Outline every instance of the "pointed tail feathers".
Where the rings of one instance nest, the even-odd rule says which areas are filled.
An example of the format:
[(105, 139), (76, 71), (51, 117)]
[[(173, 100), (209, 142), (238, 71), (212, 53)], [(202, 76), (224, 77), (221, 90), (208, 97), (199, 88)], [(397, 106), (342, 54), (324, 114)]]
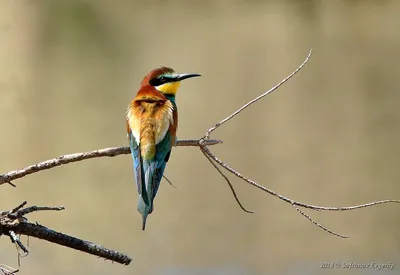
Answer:
[(139, 196), (137, 209), (140, 214), (141, 212), (142, 216), (142, 230), (145, 230), (147, 216), (152, 213), (153, 209), (153, 205), (152, 202), (149, 202), (149, 204), (146, 204), (146, 203), (142, 196)]

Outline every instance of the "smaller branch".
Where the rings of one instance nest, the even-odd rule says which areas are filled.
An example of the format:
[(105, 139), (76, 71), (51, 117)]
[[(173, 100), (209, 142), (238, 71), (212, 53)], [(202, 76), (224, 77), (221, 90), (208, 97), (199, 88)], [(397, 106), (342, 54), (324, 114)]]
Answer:
[(317, 226), (331, 234), (341, 238), (349, 238), (349, 236), (344, 235), (337, 233), (322, 225), (314, 220), (308, 215), (300, 209), (296, 205), (292, 205), (296, 210), (311, 222)]
[(400, 200), (383, 200), (379, 201), (376, 201), (368, 203), (352, 206), (333, 207), (331, 206), (320, 206), (303, 203), (299, 202), (294, 202), (297, 204), (296, 205), (318, 211), (349, 211), (357, 209), (370, 207), (381, 204), (392, 203), (400, 203)]
[(400, 203), (400, 200), (383, 200), (352, 206), (335, 207), (331, 206), (321, 206), (303, 203), (298, 201), (293, 200), (275, 192), (275, 191), (271, 190), (246, 177), (225, 163), (217, 157), (206, 147), (201, 147), (213, 160), (228, 171), (255, 187), (264, 191), (290, 204), (293, 204), (302, 207), (318, 211), (349, 211), (357, 209), (370, 207), (381, 204), (392, 203)]
[(204, 146), (205, 147), (201, 147), (202, 151), (203, 151), (212, 159), (222, 167), (239, 178), (260, 189), (272, 195), (277, 197), (286, 202), (291, 204), (296, 202), (284, 196), (279, 194), (272, 190), (265, 187), (246, 177), (234, 169), (229, 166), (229, 165), (225, 163), (211, 152), (210, 149)]
[(20, 234), (34, 237), (91, 254), (96, 256), (127, 265), (132, 261), (128, 256), (117, 251), (111, 250), (104, 247), (85, 240), (79, 239), (53, 230), (38, 224), (30, 223), (24, 215), (37, 211), (43, 211), (48, 210), (59, 211), (64, 209), (64, 207), (43, 207), (33, 206), (25, 208), (21, 208), (27, 203), (23, 202), (21, 205), (9, 211), (4, 211), (0, 213), (0, 236), (3, 234), (9, 236), (14, 244), (15, 242), (17, 246), (27, 254), (29, 253), (25, 246), (20, 241), (17, 234)]
[(29, 207), (22, 209), (18, 211), (16, 217), (22, 217), (30, 213), (40, 211), (58, 211), (65, 210), (65, 208), (61, 206), (59, 207), (46, 207), (33, 206)]
[(242, 210), (247, 213), (254, 213), (254, 211), (246, 209), (242, 204), (239, 199), (235, 190), (229, 179), (227, 177), (218, 167), (202, 148), (201, 146), (200, 148), (204, 155), (214, 167), (219, 173), (226, 181), (229, 186), (236, 201)]
[(12, 214), (16, 213), (27, 204), (27, 201), (22, 202), (20, 205), (19, 205), (13, 209), (11, 211)]
[(210, 149), (205, 146), (200, 146), (201, 151), (204, 153), (222, 167), (239, 178), (253, 186), (266, 192), (290, 204), (304, 216), (308, 219), (313, 223), (322, 229), (332, 234), (343, 238), (347, 238), (347, 236), (336, 233), (315, 221), (309, 216), (300, 210), (298, 207), (301, 207), (319, 211), (349, 211), (357, 209), (370, 207), (381, 204), (390, 203), (400, 203), (400, 200), (385, 200), (372, 202), (359, 205), (342, 207), (319, 206), (315, 205), (308, 204), (300, 202), (290, 199), (267, 188), (246, 177), (231, 167), (213, 154)]
[(17, 269), (15, 269), (9, 266), (4, 264), (0, 264), (0, 271), (5, 275), (10, 275), (15, 274), (20, 271)]
[(19, 238), (15, 233), (13, 230), (9, 230), (9, 235), (12, 242), (13, 243), (15, 243), (17, 247), (17, 249), (20, 248), (25, 254), (26, 257), (29, 253), (29, 252), (26, 247), (22, 244)]
[(164, 174), (163, 177), (172, 187), (177, 188), (177, 186), (175, 186)]
[(89, 241), (84, 240), (49, 229), (43, 226), (31, 223), (24, 223), (15, 231), (21, 234), (31, 236), (74, 249), (106, 259), (122, 264), (126, 265), (130, 264), (131, 260), (128, 256), (117, 251), (108, 249), (102, 246), (93, 243)]
[[(11, 181), (21, 178), (27, 175), (32, 174), (44, 170), (50, 169), (59, 166), (74, 162), (76, 162), (94, 158), (105, 157), (114, 157), (118, 155), (126, 154), (130, 154), (130, 147), (113, 147), (111, 148), (106, 148), (87, 152), (64, 155), (29, 166), (19, 170), (11, 171), (0, 176), (0, 185), (7, 183), (11, 184)], [(199, 147), (199, 140), (181, 140), (177, 142), (176, 146), (186, 146)], [(214, 145), (223, 143), (219, 140), (206, 140), (204, 144), (208, 146)], [(16, 186), (12, 184), (14, 187)]]
[(244, 211), (248, 212), (241, 204), (232, 185), (228, 179), (217, 166), (218, 164), (232, 174), (253, 186), (290, 204), (301, 214), (314, 224), (329, 233), (342, 238), (348, 238), (348, 236), (342, 235), (335, 232), (320, 224), (313, 219), (299, 208), (300, 207), (306, 208), (318, 211), (347, 211), (374, 206), (379, 204), (390, 203), (400, 203), (400, 200), (383, 200), (354, 206), (340, 207), (331, 207), (311, 205), (290, 199), (272, 190), (265, 187), (246, 177), (231, 167), (216, 156), (215, 156), (207, 146), (205, 142), (209, 139), (211, 133), (228, 121), (240, 113), (249, 106), (276, 90), (289, 80), (305, 66), (309, 60), (312, 54), (312, 48), (307, 57), (299, 67), (276, 85), (264, 93), (248, 102), (230, 115), (216, 124), (215, 126), (210, 128), (200, 140), (199, 145), (200, 149), (205, 156), (221, 175), (228, 183), (237, 202)]
[[(176, 146), (194, 147), (198, 147), (199, 145), (200, 140), (178, 140)], [(211, 146), (224, 143), (222, 142), (224, 141), (220, 140), (209, 139), (206, 141), (207, 143), (206, 147), (207, 146)], [(129, 151), (130, 153), (130, 150)]]
[(7, 182), (10, 186), (15, 187), (17, 186), (10, 181), (8, 182)]
[(227, 117), (219, 122), (214, 126), (208, 130), (203, 138), (204, 140), (208, 140), (211, 133), (228, 121), (240, 113), (245, 109), (254, 103), (258, 101), (269, 94), (270, 94), (276, 90), (285, 83), (289, 80), (296, 74), (306, 65), (310, 58), (312, 54), (312, 50), (311, 48), (308, 55), (301, 65), (294, 71), (284, 79), (276, 85), (270, 89), (259, 96), (250, 101), (237, 110)]

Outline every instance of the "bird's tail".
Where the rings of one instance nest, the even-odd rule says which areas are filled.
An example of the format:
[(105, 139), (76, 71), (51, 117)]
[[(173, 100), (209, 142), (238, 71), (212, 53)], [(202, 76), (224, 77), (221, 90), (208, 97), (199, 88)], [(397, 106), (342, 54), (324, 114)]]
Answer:
[(153, 207), (152, 202), (146, 203), (143, 197), (141, 196), (139, 196), (138, 202), (138, 206), (137, 208), (138, 212), (142, 214), (142, 230), (145, 230), (147, 216), (152, 213), (153, 209)]

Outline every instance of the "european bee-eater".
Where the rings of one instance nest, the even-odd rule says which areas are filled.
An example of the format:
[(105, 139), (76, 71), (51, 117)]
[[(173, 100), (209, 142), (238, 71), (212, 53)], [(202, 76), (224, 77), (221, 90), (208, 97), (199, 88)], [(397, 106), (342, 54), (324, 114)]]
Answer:
[(145, 76), (141, 83), (141, 86), (136, 96), (128, 106), (126, 120), (128, 137), (132, 156), (136, 183), (139, 195), (137, 208), (143, 217), (142, 230), (145, 230), (147, 215), (153, 212), (153, 201), (156, 195), (168, 160), (170, 156), (172, 146), (175, 144), (178, 121), (177, 107), (175, 100), (175, 96), (182, 80), (201, 75), (197, 74), (176, 74), (173, 69), (166, 67), (162, 67), (153, 70)]

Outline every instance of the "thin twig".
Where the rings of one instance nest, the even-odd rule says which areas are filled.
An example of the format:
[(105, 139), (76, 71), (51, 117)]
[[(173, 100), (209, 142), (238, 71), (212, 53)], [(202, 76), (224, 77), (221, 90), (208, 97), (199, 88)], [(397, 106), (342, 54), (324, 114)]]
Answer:
[(339, 234), (331, 230), (315, 221), (308, 215), (301, 211), (298, 207), (302, 207), (314, 210), (321, 211), (348, 211), (357, 209), (362, 208), (369, 207), (380, 204), (389, 203), (400, 203), (400, 200), (386, 200), (373, 202), (354, 206), (340, 207), (332, 207), (320, 206), (312, 205), (296, 201), (279, 194), (274, 191), (267, 188), (244, 176), (236, 170), (232, 168), (217, 157), (205, 146), (200, 148), (202, 152), (217, 163), (222, 167), (239, 178), (252, 185), (290, 204), (304, 216), (316, 225), (327, 232), (339, 237), (343, 238), (347, 238), (347, 236)]
[(30, 213), (40, 211), (58, 211), (65, 210), (65, 208), (61, 206), (57, 207), (44, 207), (36, 206), (32, 206), (30, 207), (29, 207), (19, 210), (17, 214), (17, 217), (21, 217)]
[[(333, 235), (343, 238), (347, 238), (349, 236), (342, 235), (335, 232), (320, 224), (314, 220), (307, 214), (302, 211), (299, 207), (307, 208), (318, 211), (347, 211), (374, 206), (379, 204), (392, 203), (400, 203), (400, 200), (383, 200), (359, 205), (342, 207), (333, 207), (312, 205), (296, 201), (288, 198), (270, 189), (265, 187), (246, 177), (234, 169), (214, 155), (204, 142), (208, 140), (210, 136), (210, 134), (222, 125), (240, 113), (245, 109), (262, 98), (276, 90), (282, 85), (290, 79), (306, 65), (312, 54), (312, 48), (308, 55), (301, 65), (284, 79), (275, 86), (259, 96), (248, 102), (230, 115), (225, 118), (209, 129), (200, 141), (200, 149), (206, 157), (223, 177), (227, 179), (225, 175), (216, 167), (216, 163), (237, 177), (243, 180), (253, 186), (290, 204), (301, 214), (317, 226)], [(230, 186), (236, 200), (237, 198), (232, 186), (229, 181)], [(240, 202), (237, 200), (238, 204), (241, 206)]]
[[(70, 163), (75, 162), (81, 161), (94, 158), (105, 157), (114, 157), (118, 155), (126, 154), (130, 154), (130, 147), (113, 147), (111, 148), (106, 148), (87, 152), (64, 155), (35, 164), (24, 168), (19, 170), (11, 171), (0, 176), (0, 185), (5, 183), (9, 183), (13, 180), (15, 180), (34, 173)], [(176, 146), (188, 146), (197, 147), (199, 143), (199, 140), (181, 140), (177, 142)], [(207, 140), (206, 142), (207, 146), (215, 145), (223, 142), (219, 140)]]
[(200, 148), (210, 157), (221, 166), (239, 178), (250, 184), (255, 187), (264, 191), (290, 204), (293, 204), (302, 207), (314, 210), (321, 211), (347, 211), (374, 206), (375, 205), (389, 203), (400, 203), (400, 200), (385, 200), (372, 202), (353, 206), (336, 207), (328, 206), (321, 206), (308, 204), (296, 201), (288, 198), (270, 189), (269, 189), (246, 177), (236, 170), (231, 167), (216, 156), (211, 152), (209, 148), (205, 147)]
[(245, 109), (254, 103), (258, 101), (269, 94), (270, 94), (276, 90), (285, 83), (289, 80), (296, 74), (306, 65), (310, 58), (312, 54), (312, 49), (311, 49), (308, 55), (301, 65), (284, 79), (276, 85), (267, 91), (253, 99), (228, 116), (224, 119), (219, 122), (214, 126), (209, 129), (208, 130), (203, 138), (204, 140), (208, 140), (211, 133), (228, 121), (240, 113)]
[(172, 187), (177, 188), (177, 186), (175, 186), (164, 174), (163, 177)]
[(8, 182), (7, 182), (10, 186), (15, 187), (17, 186), (10, 181)]
[(11, 267), (7, 265), (3, 264), (0, 264), (0, 271), (3, 272), (4, 275), (8, 275), (15, 274), (18, 272), (19, 272), (19, 270)]
[(341, 238), (349, 238), (349, 236), (344, 235), (337, 233), (326, 227), (322, 225), (316, 221), (312, 219), (309, 215), (304, 212), (298, 207), (296, 205), (292, 205), (297, 211), (314, 224), (320, 228), (324, 230), (333, 235), (337, 236)]
[(254, 213), (254, 211), (246, 209), (242, 204), (239, 198), (238, 197), (236, 192), (233, 186), (230, 181), (227, 177), (218, 167), (213, 161), (207, 154), (203, 149), (201, 146), (200, 148), (204, 155), (214, 167), (219, 173), (226, 181), (230, 188), (235, 199), (237, 203), (244, 212), (249, 213)]
[(12, 208), (11, 213), (16, 213), (27, 204), (27, 201), (22, 202), (20, 205), (19, 205), (13, 209)]

